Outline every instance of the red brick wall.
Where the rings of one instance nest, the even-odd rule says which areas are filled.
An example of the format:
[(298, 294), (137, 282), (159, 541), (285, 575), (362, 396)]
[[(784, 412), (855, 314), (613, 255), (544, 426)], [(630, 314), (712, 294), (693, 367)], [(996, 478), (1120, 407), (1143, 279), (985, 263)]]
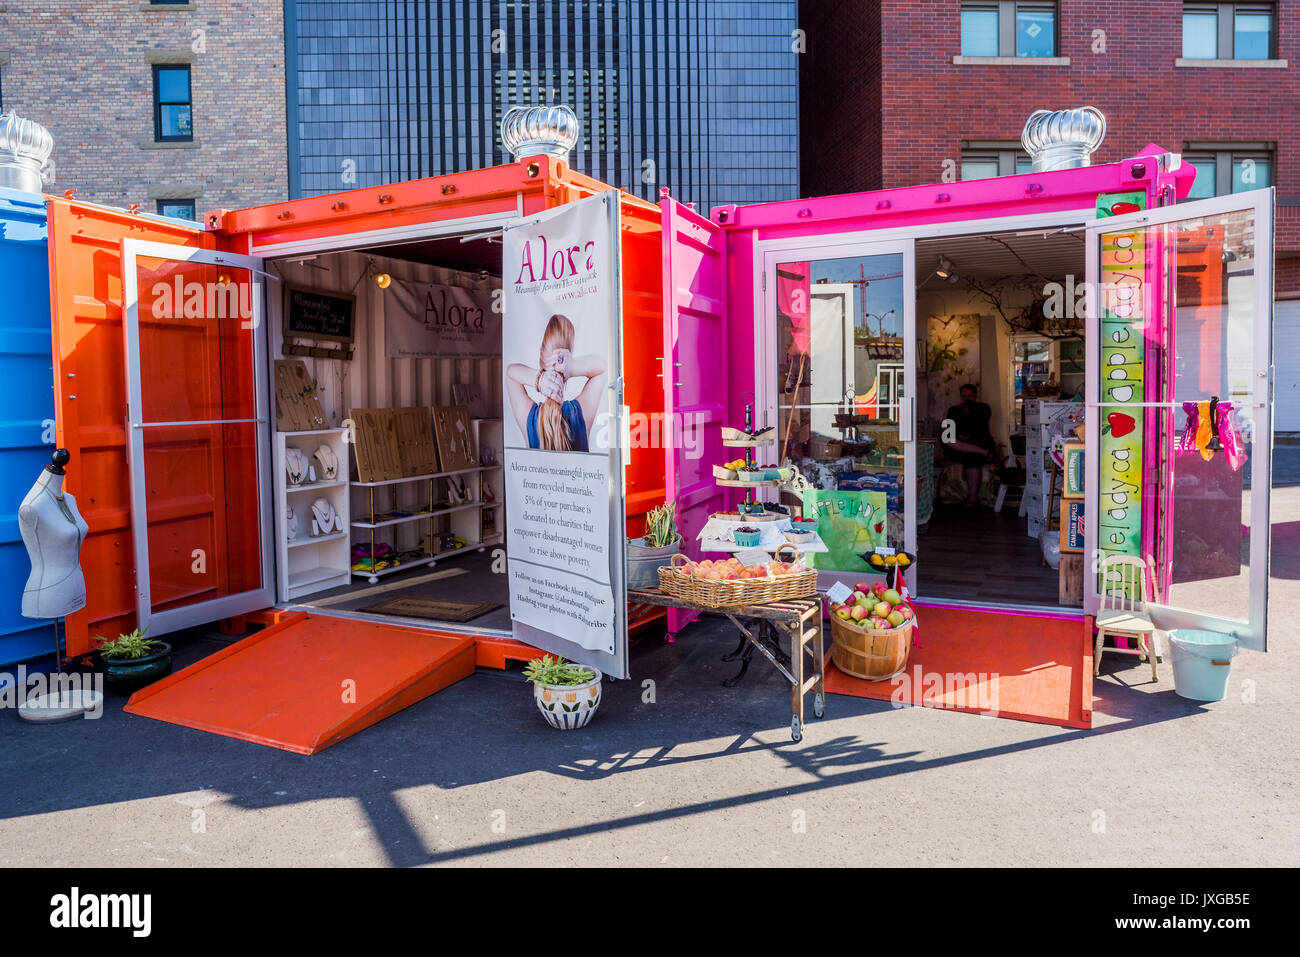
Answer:
[[(55, 181), (45, 187), (51, 194), (75, 187), (78, 198), (124, 207), (136, 202), (152, 213), (159, 195), (180, 199), (193, 192), (198, 216), (210, 208), (257, 205), (288, 197), (282, 3), (262, 0), (193, 0), (183, 5), (150, 5), (144, 0), (10, 0), (0, 6), (0, 54), (3, 61), (4, 107), (48, 127), (54, 138)], [(151, 51), (190, 56), (195, 146), (155, 148)]]
[[(1068, 66), (994, 66), (953, 64), (960, 51), (960, 0), (851, 0), (835, 4), (802, 4), (801, 17), (811, 33), (802, 82), (805, 195), (882, 186), (888, 188), (941, 181), (945, 160), (960, 161), (963, 139), (1018, 141), (1026, 118), (1035, 109), (1095, 105), (1105, 113), (1111, 128), (1094, 161), (1107, 163), (1133, 154), (1150, 142), (1180, 153), (1188, 141), (1271, 142), (1275, 149), (1279, 204), (1300, 203), (1300, 3), (1290, 0), (1279, 3), (1279, 57), (1292, 64), (1286, 69), (1230, 68), (1175, 68), (1174, 60), (1181, 55), (1181, 0), (1060, 0), (1060, 55), (1071, 58)], [(872, 76), (874, 41), (855, 33), (879, 8), (884, 38), (879, 49), (881, 96), (879, 124), (862, 100), (860, 76)], [(1279, 205), (1277, 250), (1300, 251), (1300, 207)], [(867, 155), (881, 149), (880, 177), (831, 160)], [(847, 116), (838, 136), (828, 138), (820, 132), (837, 116)], [(1093, 52), (1094, 30), (1105, 31), (1105, 52)], [(819, 144), (833, 143), (829, 159), (817, 167)], [(810, 74), (822, 68), (829, 75), (815, 80)], [(816, 8), (835, 7), (823, 15)]]
[(882, 189), (881, 92), (880, 56), (881, 28), (879, 0), (868, 2), (804, 2), (800, 4), (800, 27), (806, 32), (807, 48), (800, 61), (801, 165), (800, 173), (801, 195), (813, 196)]

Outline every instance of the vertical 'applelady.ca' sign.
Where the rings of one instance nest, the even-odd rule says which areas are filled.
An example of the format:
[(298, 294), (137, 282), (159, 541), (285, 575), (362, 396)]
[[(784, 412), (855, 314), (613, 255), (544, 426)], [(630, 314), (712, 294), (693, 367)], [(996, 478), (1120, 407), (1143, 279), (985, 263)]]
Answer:
[[(1099, 455), (1098, 548), (1105, 555), (1140, 555), (1142, 511), (1144, 365), (1147, 319), (1145, 290), (1147, 245), (1142, 227), (1102, 235), (1100, 304), (1101, 344), (1101, 437)], [(1110, 202), (1106, 202), (1106, 215), (1110, 212)]]

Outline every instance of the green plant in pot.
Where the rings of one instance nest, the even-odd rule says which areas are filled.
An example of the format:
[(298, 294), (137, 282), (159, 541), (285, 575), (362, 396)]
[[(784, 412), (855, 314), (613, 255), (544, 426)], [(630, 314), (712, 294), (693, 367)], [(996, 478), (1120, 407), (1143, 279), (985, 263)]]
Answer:
[(641, 538), (627, 540), (627, 588), (658, 588), (658, 567), (669, 564), (673, 555), (680, 551), (681, 538), (675, 523), (675, 503), (667, 502), (646, 514), (646, 534)]
[(137, 629), (131, 633), (123, 634), (112, 640), (97, 638), (100, 643), (96, 649), (96, 653), (102, 665), (106, 688), (113, 693), (127, 696), (172, 672), (172, 647), (165, 642), (147, 637), (143, 631)]
[(565, 661), (562, 657), (543, 656), (529, 661), (523, 672), (524, 678), (533, 684), (535, 702), (539, 711), (551, 726), (560, 730), (571, 730), (583, 727), (591, 721), (600, 703), (602, 674), (598, 669)]

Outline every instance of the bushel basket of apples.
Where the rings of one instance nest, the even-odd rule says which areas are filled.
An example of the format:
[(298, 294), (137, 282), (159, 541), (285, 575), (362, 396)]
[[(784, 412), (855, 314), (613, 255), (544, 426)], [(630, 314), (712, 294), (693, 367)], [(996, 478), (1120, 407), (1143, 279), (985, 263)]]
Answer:
[(855, 677), (871, 680), (883, 680), (891, 678), (905, 670), (911, 646), (915, 615), (910, 602), (883, 582), (873, 584), (859, 583), (852, 595), (842, 604), (831, 603), (832, 661), (840, 671)]
[[(674, 555), (669, 565), (658, 567), (660, 590), (666, 594), (700, 606), (715, 608), (737, 607), (805, 597), (816, 596), (817, 571), (804, 565), (801, 552), (786, 543), (777, 550), (774, 560), (764, 565), (745, 566), (734, 556), (726, 559), (693, 561), (683, 554)], [(783, 556), (791, 553), (793, 557), (786, 561)]]

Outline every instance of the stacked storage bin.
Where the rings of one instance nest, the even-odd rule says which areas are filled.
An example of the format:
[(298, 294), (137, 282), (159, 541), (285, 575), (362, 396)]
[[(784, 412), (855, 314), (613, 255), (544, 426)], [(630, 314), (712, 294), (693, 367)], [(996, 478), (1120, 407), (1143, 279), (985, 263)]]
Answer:
[[(1048, 526), (1048, 508), (1051, 497), (1053, 476), (1051, 450), (1054, 444), (1061, 443), (1077, 425), (1084, 424), (1084, 407), (1082, 403), (1045, 401), (1036, 399), (1025, 399), (1024, 406), (1026, 429), (1026, 483), (1020, 513), (1026, 517), (1026, 529), (1029, 537), (1037, 539)], [(1062, 489), (1062, 477), (1058, 469), (1056, 481), (1057, 493)]]

